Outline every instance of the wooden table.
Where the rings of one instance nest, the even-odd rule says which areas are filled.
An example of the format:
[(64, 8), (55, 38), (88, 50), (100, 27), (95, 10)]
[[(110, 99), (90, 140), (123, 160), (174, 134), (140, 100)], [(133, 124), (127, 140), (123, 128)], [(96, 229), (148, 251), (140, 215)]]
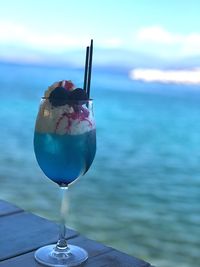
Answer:
[[(45, 245), (57, 242), (58, 230), (58, 225), (50, 221), (23, 210), (7, 202), (0, 200), (0, 267), (41, 267), (42, 265), (38, 264), (34, 259), (34, 253), (36, 249), (44, 245)], [(79, 245), (88, 251), (89, 255), (89, 260), (82, 266), (87, 267), (152, 267), (152, 265), (139, 259), (135, 258), (109, 247), (86, 238), (75, 231), (68, 228), (67, 237), (69, 239), (69, 243)]]

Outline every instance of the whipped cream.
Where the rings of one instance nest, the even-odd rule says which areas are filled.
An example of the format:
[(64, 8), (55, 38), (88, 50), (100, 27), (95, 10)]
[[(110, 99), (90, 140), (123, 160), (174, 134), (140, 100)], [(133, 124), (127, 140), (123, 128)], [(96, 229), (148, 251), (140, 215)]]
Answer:
[[(64, 91), (64, 97), (69, 94), (75, 92), (77, 93), (77, 90), (79, 90), (79, 94), (81, 89), (75, 89), (74, 84), (69, 80), (64, 80), (62, 81), (56, 82), (51, 85), (47, 89), (44, 94), (44, 98), (41, 103), (36, 123), (36, 131), (42, 133), (53, 133), (61, 135), (67, 134), (74, 135), (82, 134), (89, 131), (95, 129), (95, 121), (94, 121), (92, 109), (88, 108), (87, 104), (79, 105), (72, 104), (66, 103), (61, 101), (61, 106), (58, 101), (55, 106), (55, 101), (52, 102), (52, 91), (55, 95), (57, 89), (57, 95), (61, 86)], [(57, 97), (63, 97), (63, 92), (61, 88), (61, 96), (59, 95)], [(88, 102), (88, 106), (92, 104)], [(65, 96), (65, 89), (67, 94)]]
[(88, 109), (85, 105), (79, 107), (80, 111), (76, 112), (73, 107), (67, 104), (62, 106), (56, 107), (52, 106), (48, 99), (44, 99), (41, 104), (37, 119), (36, 126), (36, 131), (42, 133), (53, 133), (61, 135), (67, 134), (74, 135), (82, 134), (89, 131), (95, 129), (95, 122), (93, 116), (92, 111)]

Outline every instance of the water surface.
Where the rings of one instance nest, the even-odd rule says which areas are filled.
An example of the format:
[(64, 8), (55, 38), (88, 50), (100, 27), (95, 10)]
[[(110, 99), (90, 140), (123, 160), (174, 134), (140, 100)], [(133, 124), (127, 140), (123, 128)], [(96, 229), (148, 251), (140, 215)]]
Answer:
[[(70, 188), (70, 212), (68, 220), (68, 225), (85, 235), (91, 238), (148, 261), (155, 265), (163, 267), (179, 266), (183, 267), (200, 266), (199, 248), (200, 244), (200, 123), (199, 117), (200, 111), (200, 88), (197, 87), (138, 83), (131, 81), (125, 73), (117, 73), (94, 70), (93, 74), (92, 91), (97, 128), (97, 153), (94, 161), (88, 173)], [(59, 193), (56, 185), (45, 177), (37, 164), (33, 150), (33, 140), (34, 126), (40, 99), (45, 88), (56, 80), (69, 79), (77, 82), (77, 86), (82, 86), (83, 73), (79, 70), (10, 65), (0, 65), (0, 92), (1, 106), (0, 119), (1, 123), (0, 144), (0, 198), (10, 201), (29, 211), (54, 220), (59, 216)]]

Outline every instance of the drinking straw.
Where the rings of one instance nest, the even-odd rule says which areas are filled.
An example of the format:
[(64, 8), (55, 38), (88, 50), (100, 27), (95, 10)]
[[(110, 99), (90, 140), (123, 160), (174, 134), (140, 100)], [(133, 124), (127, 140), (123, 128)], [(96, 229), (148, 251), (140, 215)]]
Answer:
[(86, 92), (88, 96), (89, 99), (90, 97), (90, 89), (91, 79), (92, 65), (93, 49), (93, 39), (91, 39), (91, 42), (89, 50), (89, 60), (88, 73), (88, 77), (87, 88)]
[(83, 88), (86, 93), (87, 93), (87, 86), (88, 72), (89, 57), (89, 46), (86, 47), (86, 52), (85, 65), (84, 80), (84, 84)]

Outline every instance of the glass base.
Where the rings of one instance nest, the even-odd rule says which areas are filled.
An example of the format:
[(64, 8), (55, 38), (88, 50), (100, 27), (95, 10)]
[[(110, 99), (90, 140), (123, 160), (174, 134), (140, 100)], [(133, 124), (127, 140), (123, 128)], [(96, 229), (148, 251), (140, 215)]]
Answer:
[(63, 267), (67, 267), (78, 266), (82, 263), (86, 261), (88, 258), (88, 253), (83, 249), (77, 246), (71, 245), (67, 245), (69, 246), (65, 249), (57, 249), (55, 244), (51, 245), (49, 245), (39, 248), (35, 253), (35, 257), (36, 261), (46, 266)]

